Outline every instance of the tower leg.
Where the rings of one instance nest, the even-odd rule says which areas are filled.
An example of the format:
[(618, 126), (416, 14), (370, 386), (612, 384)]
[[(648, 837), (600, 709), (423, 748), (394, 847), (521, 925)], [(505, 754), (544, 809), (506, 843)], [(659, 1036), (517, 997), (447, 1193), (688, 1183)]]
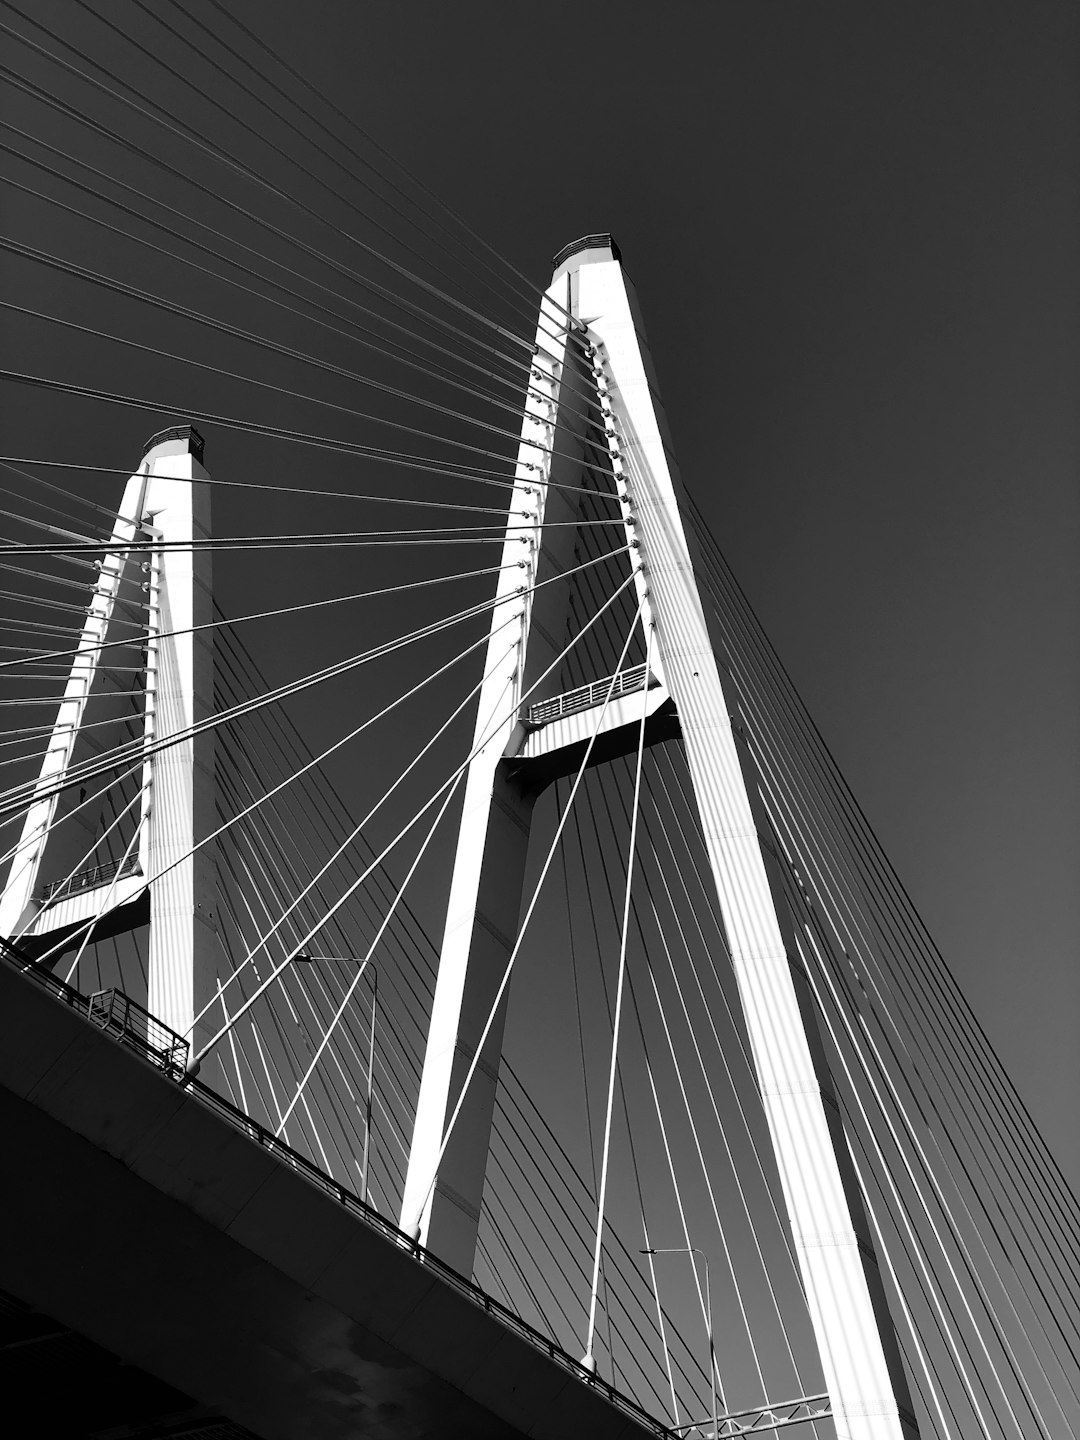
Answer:
[[(696, 549), (681, 520), (682, 492), (634, 300), (610, 237), (595, 236), (564, 251), (548, 292), (589, 325), (617, 484), (625, 488), (642, 555), (662, 675), (678, 719), (736, 978), (838, 1436), (845, 1440), (914, 1440), (917, 1431), (899, 1350), (792, 926), (782, 880), (761, 837), (770, 834), (751, 759), (737, 741), (695, 572)], [(506, 793), (505, 728), (471, 765), (401, 1224), (466, 1275), (472, 1266), (504, 1016), (496, 1016), (452, 1140), (439, 1167), (443, 1130), (490, 1009), (514, 941), (531, 806), (522, 794)], [(523, 672), (544, 632), (523, 606), (520, 636)], [(478, 739), (505, 680), (499, 676), (482, 694)]]
[[(209, 534), (210, 502), (200, 436), (188, 425), (155, 435), (126, 487), (112, 537), (118, 548), (103, 561), (41, 772), (0, 905), (0, 934), (9, 939), (24, 931), (23, 950), (30, 957), (81, 949), (89, 940), (149, 923), (148, 1010), (180, 1035), (190, 1032), (195, 1015), (212, 996), (216, 881), (214, 857), (209, 848), (193, 849), (215, 827), (213, 731), (191, 734), (213, 711), (213, 631), (204, 628), (212, 619), (210, 552), (194, 547)], [(109, 663), (101, 654), (123, 584), (143, 578), (148, 594), (144, 722), (145, 755), (136, 864), (101, 882), (91, 876), (42, 910), (34, 898), (61, 787), (69, 770), (92, 688)], [(152, 742), (184, 737), (159, 750)]]
[[(409, 1168), (415, 1184), (427, 1188), (448, 1120), (474, 1056), (511, 953), (518, 928), (533, 802), (509, 779), (501, 762), (490, 779), (478, 772), (465, 801), (459, 844), (482, 855), (479, 867), (459, 863), (454, 872), (440, 964), (437, 998), (430, 1027), (412, 1154), (425, 1159), (428, 1169)], [(423, 1244), (456, 1270), (470, 1278), (473, 1267), (508, 998), (506, 992), (491, 1026), (463, 1108), (422, 1213), (419, 1234)], [(420, 1201), (406, 1190), (406, 1204)]]
[(140, 528), (147, 477), (140, 473), (129, 480), (111, 538), (121, 548), (103, 560), (37, 783), (35, 799), (28, 809), (0, 902), (0, 935), (9, 940), (31, 925), (38, 909), (35, 898), (46, 841), (55, 817), (59, 796), (56, 789), (69, 768), (91, 690), (101, 665), (101, 645), (105, 642), (125, 571), (130, 570), (131, 558), (128, 548), (135, 542)]
[(738, 750), (716, 659), (717, 650), (696, 583), (694, 546), (680, 519), (682, 491), (632, 293), (611, 246), (595, 245), (566, 259), (574, 312), (588, 318), (590, 331), (602, 344), (617, 421), (624, 437), (626, 482), (633, 499), (667, 685), (678, 709), (692, 783), (731, 953), (795, 1243), (839, 1436), (851, 1440), (912, 1440), (918, 1430), (855, 1175), (849, 1161), (823, 1045), (793, 939), (781, 878), (770, 871), (752, 762)]
[[(564, 325), (565, 284), (543, 302), (537, 336), (538, 353), (529, 388), (505, 544), (478, 708), (472, 759), (469, 765), (434, 1000), (403, 1197), (400, 1226), (466, 1277), (472, 1273), (502, 1039), (505, 996), (445, 1154), (439, 1159), (447, 1124), (501, 982), (517, 932), (533, 802), (528, 789), (513, 783), (503, 760), (515, 734), (517, 701), (559, 653), (555, 640), (566, 626), (566, 587), (557, 583), (529, 593), (527, 588), (572, 566), (582, 423), (574, 414), (557, 418), (558, 399), (567, 373), (580, 364), (565, 339), (554, 340)], [(539, 699), (559, 688), (555, 675), (532, 698)], [(559, 523), (545, 534), (544, 521)]]
[[(192, 853), (196, 844), (215, 829), (213, 730), (204, 730), (157, 751), (153, 760), (152, 798), (146, 829), (145, 866), (151, 893), (148, 1010), (180, 1035), (190, 1034), (195, 1016), (212, 997), (216, 935), (214, 854), (208, 845)], [(201, 463), (201, 442), (184, 426), (179, 434), (155, 437), (144, 458), (149, 470), (144, 513), (165, 545), (157, 568), (160, 641), (151, 641), (148, 658), (154, 692), (155, 740), (165, 740), (202, 724), (213, 714), (213, 630), (195, 629), (213, 620), (210, 551), (185, 548), (207, 538), (210, 524), (210, 486), (193, 482), (210, 478)], [(197, 1032), (190, 1037), (195, 1050), (205, 1037)]]

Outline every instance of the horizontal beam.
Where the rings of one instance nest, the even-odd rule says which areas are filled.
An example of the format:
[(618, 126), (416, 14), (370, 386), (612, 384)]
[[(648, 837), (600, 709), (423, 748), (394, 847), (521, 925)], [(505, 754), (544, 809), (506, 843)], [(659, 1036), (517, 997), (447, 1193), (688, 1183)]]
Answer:
[(95, 916), (110, 887), (104, 886), (81, 892), (42, 912), (48, 922), (47, 927), (37, 922), (16, 941), (18, 952), (35, 962), (49, 954), (49, 965), (86, 943), (92, 944), (150, 925), (150, 892), (144, 877), (132, 877), (117, 884), (113, 892), (113, 901), (88, 928), (87, 922)]
[(597, 735), (587, 759), (590, 769), (636, 751), (644, 718), (646, 747), (682, 737), (675, 706), (665, 687), (658, 684), (613, 698), (605, 708), (601, 694), (601, 702), (550, 721), (539, 728), (525, 732), (520, 748), (502, 760), (508, 775), (522, 790), (534, 796), (556, 780), (577, 773), (593, 735)]

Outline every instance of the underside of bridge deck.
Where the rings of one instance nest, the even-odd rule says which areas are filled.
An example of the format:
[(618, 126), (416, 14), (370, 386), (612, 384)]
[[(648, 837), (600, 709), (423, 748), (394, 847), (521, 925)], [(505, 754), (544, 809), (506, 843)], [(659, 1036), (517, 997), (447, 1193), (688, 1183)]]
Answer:
[(577, 1373), (577, 1366), (505, 1321), (476, 1292), (335, 1195), (206, 1101), (92, 1024), (48, 989), (0, 965), (0, 1118), (8, 1165), (0, 1212), (5, 1237), (0, 1284), (8, 1294), (9, 1395), (31, 1386), (42, 1432), (106, 1437), (211, 1436), (234, 1439), (250, 1432), (266, 1440), (453, 1437), (638, 1437), (658, 1432)]
[(0, 1291), (0, 1384), (12, 1410), (32, 1418), (34, 1433), (92, 1440), (259, 1440), (253, 1433), (159, 1379), (6, 1292)]

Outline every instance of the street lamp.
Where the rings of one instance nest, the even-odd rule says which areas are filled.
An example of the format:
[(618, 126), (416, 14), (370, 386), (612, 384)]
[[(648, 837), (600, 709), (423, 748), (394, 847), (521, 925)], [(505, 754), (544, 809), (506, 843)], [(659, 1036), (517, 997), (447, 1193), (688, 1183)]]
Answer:
[[(712, 1440), (718, 1440), (718, 1414), (715, 1353), (711, 1298), (711, 1291), (708, 1255), (696, 1245), (682, 1247), (652, 1247), (640, 1250), (640, 1253), (652, 1256), (663, 1254), (677, 1254), (700, 1255), (704, 1263), (705, 1275), (705, 1291), (711, 1396), (712, 1432)], [(696, 1277), (696, 1261), (692, 1261), (694, 1268)]]
[(361, 1201), (368, 1204), (369, 1162), (370, 1157), (373, 1114), (373, 1076), (377, 1011), (378, 1007), (378, 967), (369, 960), (362, 961), (357, 957), (346, 956), (314, 955), (301, 951), (293, 957), (294, 961), (303, 963), (314, 962), (360, 963), (363, 971), (370, 970), (372, 977), (372, 996), (366, 1100), (365, 1131), (362, 1161), (361, 1184)]

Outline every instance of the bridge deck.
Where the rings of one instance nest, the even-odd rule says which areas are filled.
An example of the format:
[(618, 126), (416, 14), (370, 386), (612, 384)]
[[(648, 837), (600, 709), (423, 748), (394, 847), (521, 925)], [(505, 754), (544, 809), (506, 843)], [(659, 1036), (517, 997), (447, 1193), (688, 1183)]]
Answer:
[(416, 1256), (393, 1228), (209, 1093), (186, 1090), (148, 1058), (122, 1046), (38, 982), (0, 962), (0, 1115), (8, 1156), (21, 1158), (2, 1194), (0, 1221), (10, 1241), (0, 1262), (0, 1285), (29, 1305), (266, 1440), (427, 1437), (588, 1437), (592, 1440), (632, 1440), (663, 1433), (630, 1405), (430, 1256)]

